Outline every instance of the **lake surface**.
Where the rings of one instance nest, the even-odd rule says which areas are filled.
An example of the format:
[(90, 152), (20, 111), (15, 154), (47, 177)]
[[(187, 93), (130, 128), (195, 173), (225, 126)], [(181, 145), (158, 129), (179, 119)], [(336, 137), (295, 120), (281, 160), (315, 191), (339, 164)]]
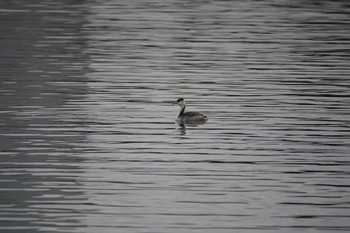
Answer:
[[(350, 201), (350, 5), (348, 1), (222, 1), (160, 0), (138, 1), (134, 0), (108, 1), (96, 0), (82, 1), (29, 1), (19, 0), (0, 3), (0, 226), (0, 232), (82, 232), (172, 233), (235, 232), (252, 233), (285, 232), (350, 232)], [(188, 110), (204, 112), (210, 120), (205, 124), (194, 126), (175, 124), (174, 120), (179, 108), (171, 104), (179, 97), (187, 98)]]

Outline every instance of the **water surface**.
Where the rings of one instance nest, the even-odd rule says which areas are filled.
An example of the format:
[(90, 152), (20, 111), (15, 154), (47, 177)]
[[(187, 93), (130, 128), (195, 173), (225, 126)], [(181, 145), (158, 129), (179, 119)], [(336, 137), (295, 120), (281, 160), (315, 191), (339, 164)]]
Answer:
[[(349, 188), (350, 111), (349, 50), (350, 7), (347, 1), (292, 2), (288, 1), (157, 1), (92, 1), (20, 1), (0, 4), (1, 35), (0, 118), (1, 149), (0, 154), (0, 230), (6, 232), (290, 232), (349, 232), (350, 203)], [(204, 112), (210, 120), (204, 125), (180, 127), (173, 122), (179, 108), (170, 104), (180, 97), (186, 98), (189, 110)]]

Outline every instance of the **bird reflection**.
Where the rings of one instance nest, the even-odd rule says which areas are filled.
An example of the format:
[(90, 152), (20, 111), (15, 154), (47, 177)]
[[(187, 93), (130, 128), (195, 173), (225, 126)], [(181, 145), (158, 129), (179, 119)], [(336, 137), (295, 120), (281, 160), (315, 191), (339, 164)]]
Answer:
[(177, 131), (182, 135), (185, 135), (186, 133), (187, 127), (199, 127), (197, 126), (201, 125), (205, 123), (190, 124), (186, 124), (182, 122), (177, 121), (175, 122)]
[(185, 135), (186, 133), (186, 129), (185, 124), (176, 122), (177, 127), (177, 131), (182, 135)]

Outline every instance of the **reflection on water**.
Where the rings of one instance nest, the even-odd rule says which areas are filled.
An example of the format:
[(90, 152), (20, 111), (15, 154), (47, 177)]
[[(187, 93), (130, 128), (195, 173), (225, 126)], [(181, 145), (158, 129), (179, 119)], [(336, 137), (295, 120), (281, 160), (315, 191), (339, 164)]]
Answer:
[(191, 128), (198, 127), (203, 124), (187, 124), (176, 122), (176, 128), (178, 132), (182, 135), (185, 135), (186, 133), (186, 128)]
[[(350, 95), (348, 38), (350, 7), (347, 1), (292, 2), (260, 1), (106, 1), (21, 1), (0, 3), (1, 34), (0, 121), (1, 148), (0, 153), (0, 230), (8, 232), (113, 232), (120, 229), (124, 232), (262, 232), (348, 232), (350, 211), (349, 181)], [(210, 120), (204, 125), (177, 125), (174, 121), (178, 108), (168, 104), (179, 96), (187, 97), (193, 109), (200, 109)]]
[(4, 232), (45, 232), (56, 231), (57, 225), (62, 225), (61, 232), (67, 232), (65, 227), (79, 227), (85, 224), (81, 219), (81, 209), (76, 207), (87, 200), (81, 187), (76, 180), (85, 172), (79, 165), (84, 161), (84, 157), (77, 157), (73, 154), (83, 152), (72, 143), (84, 143), (86, 136), (71, 129), (72, 125), (69, 118), (79, 118), (78, 108), (73, 109), (68, 106), (69, 101), (81, 101), (88, 91), (84, 74), (87, 66), (85, 60), (89, 58), (79, 52), (87, 45), (84, 39), (79, 35), (82, 24), (73, 18), (82, 17), (77, 10), (74, 17), (66, 16), (72, 7), (64, 5), (31, 5), (21, 4), (5, 5), (1, 2), (1, 39), (0, 39), (2, 67), (1, 84), (1, 118), (0, 122), (1, 136), (1, 159), (0, 163), (1, 187), (0, 197), (1, 219), (0, 229)]

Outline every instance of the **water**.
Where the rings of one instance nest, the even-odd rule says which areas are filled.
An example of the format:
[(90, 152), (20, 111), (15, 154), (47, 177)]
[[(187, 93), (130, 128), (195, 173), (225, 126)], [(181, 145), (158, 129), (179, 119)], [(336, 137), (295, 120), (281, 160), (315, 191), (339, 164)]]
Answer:
[[(1, 36), (0, 117), (0, 232), (250, 232), (349, 232), (350, 202), (349, 188), (350, 110), (349, 50), (350, 8), (348, 1), (242, 1), (112, 1), (93, 0), (89, 1), (21, 1), (0, 3)], [(179, 107), (170, 104), (180, 97), (186, 98), (189, 110), (202, 111), (210, 119), (205, 125), (180, 127), (173, 122)]]

